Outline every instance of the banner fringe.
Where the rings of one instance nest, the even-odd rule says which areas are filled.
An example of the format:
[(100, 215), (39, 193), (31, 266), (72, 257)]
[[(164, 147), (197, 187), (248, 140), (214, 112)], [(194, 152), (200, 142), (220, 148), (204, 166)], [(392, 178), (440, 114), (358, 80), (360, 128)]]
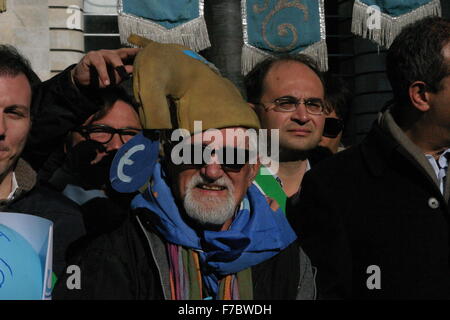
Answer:
[(384, 47), (389, 48), (395, 38), (401, 31), (403, 27), (416, 21), (428, 16), (441, 16), (441, 6), (439, 0), (434, 0), (425, 5), (414, 10), (406, 14), (396, 17), (390, 16), (384, 13), (380, 13), (381, 19), (380, 29), (368, 27), (368, 21), (370, 18), (368, 11), (369, 6), (357, 0), (355, 0), (353, 11), (351, 32), (364, 38), (369, 39)]
[(195, 19), (177, 27), (171, 29), (167, 29), (151, 21), (121, 12), (118, 17), (118, 21), (121, 43), (127, 45), (134, 46), (126, 41), (130, 35), (135, 34), (162, 43), (174, 43), (186, 46), (197, 52), (207, 48), (211, 46), (208, 35), (206, 23), (203, 16)]
[(322, 71), (327, 71), (328, 69), (328, 56), (327, 45), (325, 40), (321, 40), (321, 41), (315, 43), (308, 47), (304, 50), (299, 53), (301, 53), (307, 55), (311, 57), (315, 60), (318, 65), (319, 69)]
[[(243, 74), (245, 75), (259, 62), (270, 56), (275, 56), (247, 44), (244, 44), (242, 48), (241, 69)], [(308, 47), (304, 50), (297, 54), (304, 54), (314, 59), (318, 65), (319, 69), (322, 71), (328, 71), (328, 55), (326, 42), (325, 40), (321, 40), (313, 44)]]

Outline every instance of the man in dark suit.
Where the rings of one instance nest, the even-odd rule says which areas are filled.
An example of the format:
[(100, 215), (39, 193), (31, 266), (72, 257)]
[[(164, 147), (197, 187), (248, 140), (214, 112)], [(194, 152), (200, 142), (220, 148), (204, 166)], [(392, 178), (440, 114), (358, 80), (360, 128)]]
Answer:
[(306, 252), (318, 270), (317, 277), (319, 298), (388, 299), (441, 299), (450, 297), (450, 280), (449, 211), (450, 183), (444, 177), (449, 174), (447, 157), (450, 153), (450, 20), (430, 17), (407, 26), (396, 39), (388, 51), (387, 60), (387, 70), (394, 94), (394, 103), (381, 114), (368, 135), (361, 144), (320, 163), (305, 176), (295, 216), (294, 226)]

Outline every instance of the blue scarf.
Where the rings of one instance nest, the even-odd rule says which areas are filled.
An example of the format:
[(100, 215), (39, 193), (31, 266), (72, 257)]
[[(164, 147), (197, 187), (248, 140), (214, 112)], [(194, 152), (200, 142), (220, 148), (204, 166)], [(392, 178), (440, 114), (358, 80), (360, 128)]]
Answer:
[(296, 240), (296, 236), (281, 210), (273, 211), (269, 206), (265, 198), (253, 184), (248, 190), (245, 198), (228, 231), (204, 231), (200, 234), (194, 230), (183, 221), (170, 189), (165, 180), (164, 172), (158, 162), (154, 168), (152, 185), (143, 193), (136, 196), (132, 202), (132, 208), (148, 208), (152, 213), (152, 220), (155, 228), (166, 241), (198, 251), (201, 263), (203, 280), (210, 293), (217, 297), (219, 286), (218, 282), (220, 277), (238, 272), (267, 260), (282, 251), (290, 244)]

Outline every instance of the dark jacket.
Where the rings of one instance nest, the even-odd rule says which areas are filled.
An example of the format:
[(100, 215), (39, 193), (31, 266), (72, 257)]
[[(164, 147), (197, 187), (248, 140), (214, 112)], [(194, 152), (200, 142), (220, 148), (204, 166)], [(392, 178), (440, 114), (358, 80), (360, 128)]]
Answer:
[[(304, 176), (299, 204), (291, 213), (291, 218), (304, 250), (318, 270), (317, 279), (319, 298), (390, 299), (445, 299), (450, 297), (450, 287), (448, 199), (444, 198), (428, 170), (416, 158), (425, 158), (423, 154), (414, 156), (380, 124), (376, 123), (370, 133), (360, 145), (344, 151), (319, 164)], [(373, 284), (375, 272), (367, 269), (371, 266), (379, 266), (381, 289), (369, 289), (367, 283)]]
[[(307, 159), (311, 168), (316, 166), (320, 162), (333, 156), (333, 154), (327, 147), (317, 146), (315, 149), (311, 150), (309, 154)], [(294, 215), (289, 212), (295, 211), (298, 204), (299, 199), (301, 191), (301, 187), (297, 192), (287, 199), (286, 204), (286, 214), (290, 223), (290, 218)]]
[(35, 184), (35, 178), (36, 174), (25, 161), (20, 159), (15, 170), (16, 179), (19, 187), (15, 194), (14, 200), (8, 201), (2, 201), (1, 210), (7, 212), (13, 212), (30, 214), (47, 219), (53, 222), (53, 270), (56, 275), (60, 276), (67, 262), (66, 255), (70, 244), (85, 234), (85, 230), (81, 213), (77, 205), (63, 196), (58, 192), (46, 186)]
[[(102, 235), (94, 241), (75, 259), (69, 263), (79, 265), (81, 270), (81, 290), (74, 289), (70, 290), (65, 286), (65, 279), (59, 282), (54, 292), (54, 299), (170, 299), (169, 266), (165, 243), (151, 227), (150, 212), (144, 208), (134, 212), (132, 217), (119, 229), (111, 233)], [(282, 252), (268, 260), (252, 268), (253, 291), (255, 299), (313, 299), (315, 295), (315, 288), (312, 269), (309, 260), (299, 247), (296, 241)]]
[[(33, 98), (31, 110), (33, 124), (22, 157), (29, 163), (36, 172), (40, 171), (50, 155), (57, 150), (62, 150), (63, 145), (69, 131), (82, 124), (88, 117), (96, 112), (100, 109), (99, 105), (95, 103), (94, 93), (88, 90), (80, 91), (71, 81), (70, 70), (76, 65), (72, 65), (59, 74), (46, 81), (33, 86)], [(51, 171), (56, 168), (47, 168)], [(52, 172), (48, 172), (48, 177)]]

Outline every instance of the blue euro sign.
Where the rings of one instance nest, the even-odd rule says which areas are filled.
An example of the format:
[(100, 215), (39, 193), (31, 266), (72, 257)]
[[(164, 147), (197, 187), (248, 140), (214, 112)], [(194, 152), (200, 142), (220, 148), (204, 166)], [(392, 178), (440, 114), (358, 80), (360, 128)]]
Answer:
[(110, 172), (111, 185), (116, 191), (126, 193), (135, 192), (149, 180), (152, 174), (153, 169), (158, 157), (159, 151), (159, 141), (147, 138), (141, 133), (134, 137), (121, 147), (117, 153), (113, 161)]
[(142, 145), (137, 145), (128, 150), (120, 159), (119, 162), (117, 169), (117, 175), (120, 180), (127, 183), (131, 182), (132, 178), (133, 177), (127, 176), (129, 175), (124, 174), (123, 170), (125, 165), (130, 165), (130, 166), (134, 164), (134, 161), (129, 158), (137, 152), (145, 150), (145, 146), (141, 144)]

